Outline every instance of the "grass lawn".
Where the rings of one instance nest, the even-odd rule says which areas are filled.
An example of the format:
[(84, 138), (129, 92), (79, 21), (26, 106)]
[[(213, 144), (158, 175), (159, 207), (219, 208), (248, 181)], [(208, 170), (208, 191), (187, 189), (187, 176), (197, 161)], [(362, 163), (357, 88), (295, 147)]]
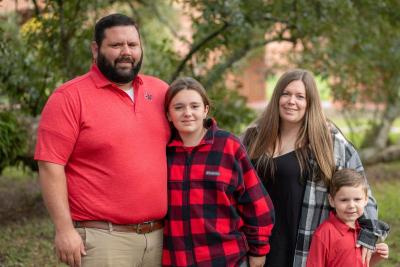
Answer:
[(36, 181), (36, 173), (26, 173), (22, 170), (8, 167), (0, 178), (0, 266), (4, 267), (25, 266), (39, 267), (62, 266), (66, 266), (57, 263), (57, 260), (54, 255), (53, 244), (53, 226), (43, 206), (38, 185)]
[(400, 201), (399, 194), (400, 184), (400, 180), (393, 180), (381, 181), (375, 180), (371, 185), (374, 195), (377, 200), (379, 213), (379, 218), (388, 223), (391, 227), (391, 229), (388, 237), (385, 241), (389, 246), (389, 250), (390, 254), (389, 259), (390, 260), (382, 262), (379, 266), (383, 266), (387, 267), (392, 266), (400, 266)]
[(45, 267), (60, 266), (67, 266), (58, 263), (53, 250), (53, 227), (49, 218), (47, 217), (37, 217), (25, 219), (4, 225), (1, 226), (0, 233), (0, 266), (28, 266), (37, 267), (41, 266)]
[[(55, 257), (53, 246), (53, 238), (54, 230), (51, 222), (48, 216), (35, 205), (32, 206), (39, 212), (28, 212), (24, 209), (15, 210), (11, 220), (4, 219), (4, 214), (0, 208), (0, 220), (0, 267), (29, 266), (36, 267), (67, 266), (59, 263)], [(367, 172), (373, 193), (378, 202), (380, 218), (390, 224), (391, 231), (386, 241), (389, 245), (390, 249), (390, 259), (381, 263), (379, 266), (387, 267), (391, 266), (396, 267), (400, 267), (400, 199), (399, 195), (400, 185), (400, 162), (386, 164), (378, 164), (367, 169)], [(3, 197), (6, 192), (27, 192), (26, 185), (27, 179), (18, 179), (12, 186), (9, 178), (0, 177), (0, 193)], [(37, 192), (29, 193), (35, 195), (31, 199), (35, 200)], [(18, 189), (21, 183), (24, 186)], [(16, 199), (21, 202), (21, 197)], [(3, 203), (0, 199), (0, 206)], [(31, 178), (29, 182), (33, 182)], [(13, 210), (15, 206), (11, 206)]]

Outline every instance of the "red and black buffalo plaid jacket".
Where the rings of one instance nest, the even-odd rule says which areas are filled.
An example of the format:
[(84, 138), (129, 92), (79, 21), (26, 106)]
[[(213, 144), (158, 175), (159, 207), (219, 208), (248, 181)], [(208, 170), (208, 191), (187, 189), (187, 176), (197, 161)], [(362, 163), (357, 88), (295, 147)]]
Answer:
[(261, 256), (266, 255), (269, 251), (269, 239), (273, 225), (273, 205), (266, 191), (262, 185), (248, 158), (244, 148), (236, 137), (228, 132), (218, 129), (215, 122), (210, 120), (210, 126), (205, 136), (198, 146), (189, 149), (184, 147), (182, 141), (178, 136), (174, 136), (167, 148), (168, 164), (168, 213), (164, 233), (163, 266), (237, 266), (246, 259), (246, 255)]

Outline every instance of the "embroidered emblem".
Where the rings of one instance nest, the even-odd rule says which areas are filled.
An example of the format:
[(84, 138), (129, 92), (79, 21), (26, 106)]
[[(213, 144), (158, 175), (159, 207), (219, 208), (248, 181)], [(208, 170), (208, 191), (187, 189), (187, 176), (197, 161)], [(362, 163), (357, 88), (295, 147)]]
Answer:
[(220, 172), (216, 171), (206, 171), (206, 175), (215, 176), (219, 176), (220, 174)]
[(144, 96), (146, 100), (150, 101), (154, 98), (153, 97), (150, 93), (146, 92), (145, 92)]

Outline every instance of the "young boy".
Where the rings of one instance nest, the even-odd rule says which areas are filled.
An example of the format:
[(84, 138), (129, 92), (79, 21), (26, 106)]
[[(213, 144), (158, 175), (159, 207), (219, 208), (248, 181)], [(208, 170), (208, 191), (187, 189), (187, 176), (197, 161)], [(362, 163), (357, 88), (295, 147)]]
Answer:
[[(361, 248), (356, 246), (357, 237), (360, 229), (357, 219), (362, 215), (368, 199), (367, 194), (368, 187), (365, 179), (362, 175), (355, 171), (350, 169), (343, 169), (335, 173), (332, 178), (328, 197), (330, 205), (336, 210), (332, 212), (327, 220), (318, 227), (313, 236), (307, 261), (307, 267), (320, 267), (347, 266), (362, 267), (368, 265), (362, 263), (361, 254)], [(383, 259), (388, 259), (389, 251), (387, 244), (383, 243), (378, 243), (370, 261), (370, 267)]]

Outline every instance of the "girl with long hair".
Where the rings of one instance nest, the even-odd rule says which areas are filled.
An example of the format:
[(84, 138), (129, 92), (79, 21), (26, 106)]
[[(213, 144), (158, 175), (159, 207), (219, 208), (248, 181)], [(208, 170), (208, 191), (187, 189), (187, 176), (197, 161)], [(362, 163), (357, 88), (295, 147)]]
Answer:
[(215, 120), (207, 118), (210, 107), (210, 101), (203, 86), (193, 78), (183, 77), (173, 82), (166, 93), (165, 102), (165, 110), (172, 129), (172, 136), (167, 148), (168, 178), (168, 213), (165, 221), (163, 257), (163, 266), (230, 266), (235, 267), (239, 266), (262, 267), (269, 249), (269, 239), (273, 225), (273, 207), (270, 199), (260, 181), (239, 139), (230, 133), (217, 127)]

